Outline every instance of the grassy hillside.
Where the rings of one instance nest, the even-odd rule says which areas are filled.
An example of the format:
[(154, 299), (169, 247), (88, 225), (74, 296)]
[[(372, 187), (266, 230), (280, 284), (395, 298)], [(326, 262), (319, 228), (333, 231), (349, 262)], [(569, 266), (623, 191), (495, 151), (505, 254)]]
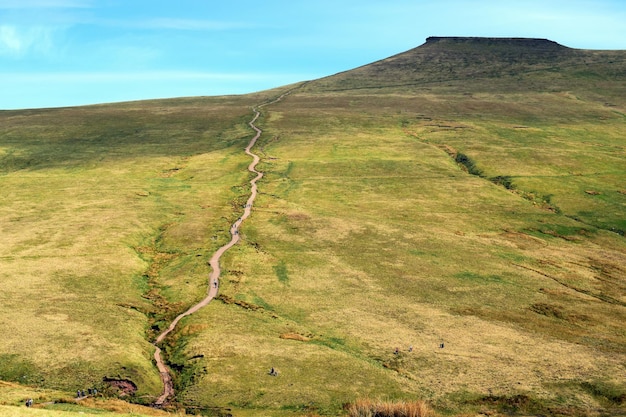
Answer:
[[(264, 132), (255, 150), (262, 155), (260, 192), (251, 217), (242, 225), (242, 241), (224, 256), (220, 298), (195, 315), (185, 318), (165, 349), (176, 372), (177, 401), (190, 412), (260, 416), (337, 415), (358, 398), (428, 400), (439, 415), (625, 415), (626, 278), (625, 206), (626, 68), (624, 51), (576, 51), (545, 40), (431, 38), (421, 47), (365, 67), (298, 86), (280, 102), (265, 107), (258, 123)], [(0, 203), (1, 341), (0, 379), (72, 391), (93, 385), (106, 386), (102, 378), (130, 380), (138, 386), (133, 401), (150, 402), (160, 389), (149, 340), (171, 317), (204, 295), (210, 254), (227, 240), (228, 225), (242, 213), (249, 160), (241, 151), (252, 134), (245, 124), (253, 116), (249, 108), (279, 94), (278, 90), (255, 95), (0, 113), (0, 184), (6, 197)]]
[(369, 93), (412, 92), (426, 92), (432, 89), (437, 93), (468, 94), (482, 92), (551, 92), (576, 90), (599, 100), (604, 100), (603, 104), (624, 105), (624, 78), (626, 70), (626, 58), (623, 51), (605, 51), (572, 49), (546, 39), (429, 37), (425, 44), (411, 50), (356, 69), (314, 81), (310, 86), (311, 90), (328, 92), (365, 90)]
[[(14, 417), (66, 417), (89, 416), (116, 416), (120, 417), (127, 416), (143, 417), (152, 416), (165, 416), (170, 415), (164, 411), (129, 403), (116, 399), (108, 399), (103, 397), (75, 399), (74, 394), (62, 391), (31, 387), (18, 384), (0, 381), (0, 415)], [(25, 407), (25, 401), (32, 398), (34, 404), (29, 408)]]
[[(245, 243), (228, 255), (224, 305), (208, 309), (188, 322), (187, 357), (203, 355), (205, 374), (185, 392), (185, 400), (260, 409), (279, 407), (328, 413), (359, 397), (428, 399), (441, 410), (492, 410), (522, 414), (567, 415), (623, 412), (625, 292), (624, 192), (624, 103), (615, 100), (609, 105), (599, 99), (599, 86), (572, 85), (571, 90), (537, 91), (518, 85), (509, 93), (488, 79), (475, 79), (473, 71), (454, 75), (467, 91), (412, 79), (405, 87), (361, 88), (410, 76), (396, 61), (410, 63), (415, 55), (431, 53), (448, 60), (446, 41), (350, 72), (309, 83), (265, 111), (263, 151), (266, 175), (253, 218), (244, 226)], [(547, 86), (559, 67), (532, 77)], [(194, 329), (202, 323), (218, 321), (228, 328)], [(423, 63), (415, 64), (415, 75), (436, 70)], [(271, 365), (282, 371), (279, 379), (265, 375)], [(485, 51), (481, 42), (453, 46)], [(624, 78), (613, 80), (616, 89), (623, 88)], [(548, 64), (519, 62), (520, 71), (527, 66)]]
[(232, 203), (241, 195), (247, 161), (240, 151), (249, 133), (246, 126), (252, 98), (220, 98), (146, 102), (94, 107), (5, 112), (1, 114), (0, 181), (4, 197), (0, 203), (2, 239), (0, 243), (0, 318), (4, 337), (0, 339), (0, 379), (72, 390), (103, 385), (103, 378), (131, 380), (138, 386), (137, 396), (148, 401), (161, 390), (158, 373), (151, 362), (153, 349), (147, 338), (169, 317), (204, 294), (209, 255), (227, 238), (225, 232), (234, 215)]

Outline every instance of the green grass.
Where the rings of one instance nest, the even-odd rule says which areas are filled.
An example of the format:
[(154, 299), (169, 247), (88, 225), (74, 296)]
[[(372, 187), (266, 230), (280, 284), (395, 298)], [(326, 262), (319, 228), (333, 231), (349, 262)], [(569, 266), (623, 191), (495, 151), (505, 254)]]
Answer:
[[(103, 398), (87, 398), (77, 402), (72, 393), (0, 381), (0, 414), (4, 416), (27, 417), (62, 417), (87, 416), (163, 416), (168, 415), (166, 412), (129, 403), (117, 399)], [(33, 399), (33, 405), (30, 409), (24, 405), (27, 399)]]
[[(263, 157), (258, 169), (265, 172), (252, 215), (241, 227), (242, 241), (223, 257), (219, 299), (181, 323), (164, 347), (175, 370), (178, 405), (207, 415), (346, 415), (346, 406), (362, 398), (392, 403), (427, 401), (438, 414), (489, 413), (576, 415), (623, 413), (626, 304), (624, 221), (626, 171), (623, 165), (626, 104), (622, 86), (620, 53), (546, 49), (550, 65), (522, 49), (444, 41), (361, 69), (302, 85), (281, 101), (265, 107), (258, 124), (265, 130), (255, 150)], [(249, 96), (174, 100), (0, 114), (0, 184), (6, 197), (0, 203), (0, 328), (0, 379), (71, 391), (109, 377), (130, 379), (140, 387), (133, 401), (149, 402), (161, 389), (149, 340), (177, 314), (206, 294), (207, 260), (228, 238), (228, 228), (241, 213), (249, 189), (248, 158), (241, 151), (253, 133), (247, 126), (252, 107), (277, 94), (277, 90)]]
[[(251, 111), (243, 100), (218, 98), (206, 100), (164, 102), (8, 113), (5, 117), (0, 181), (6, 197), (1, 202), (3, 239), (0, 248), (3, 330), (13, 336), (0, 342), (0, 354), (7, 359), (0, 364), (0, 378), (73, 390), (82, 386), (101, 384), (104, 376), (132, 379), (139, 387), (138, 395), (156, 395), (160, 389), (160, 379), (151, 361), (153, 348), (146, 339), (151, 321), (194, 302), (206, 292), (207, 258), (227, 237), (223, 234), (234, 215), (229, 203), (239, 195), (231, 191), (231, 185), (244, 182), (247, 160), (240, 153), (249, 132), (244, 124)], [(152, 305), (157, 293), (162, 305)]]
[(120, 416), (139, 416), (138, 414), (132, 413), (112, 413), (80, 408), (80, 412), (78, 409), (72, 410), (50, 409), (43, 410), (39, 409), (29, 409), (25, 407), (6, 406), (0, 405), (0, 412), (4, 415), (15, 417), (65, 417), (86, 416), (99, 416), (103, 417)]
[[(575, 405), (569, 412), (587, 415), (584, 389), (569, 391), (565, 400), (544, 387), (561, 379), (597, 378), (611, 374), (623, 356), (623, 306), (601, 300), (610, 288), (623, 298), (625, 293), (619, 283), (624, 244), (620, 236), (590, 222), (573, 221), (574, 211), (561, 201), (567, 196), (582, 205), (589, 194), (575, 196), (548, 180), (564, 169), (603, 169), (615, 173), (615, 187), (625, 174), (603, 149), (595, 153), (589, 145), (568, 141), (569, 153), (547, 154), (535, 162), (536, 152), (556, 146), (554, 142), (544, 143), (549, 117), (518, 96), (510, 98), (526, 108), (524, 124), (536, 119), (532, 127), (524, 128), (528, 152), (524, 155), (512, 139), (492, 134), (494, 127), (516, 125), (515, 114), (501, 114), (494, 97), (486, 97), (476, 105), (496, 111), (479, 119), (448, 120), (445, 114), (457, 114), (475, 102), (467, 103), (463, 97), (447, 97), (448, 113), (422, 110), (434, 100), (430, 96), (382, 97), (295, 94), (268, 108), (263, 124), (267, 146), (263, 146), (265, 178), (254, 216), (244, 226), (243, 235), (252, 246), (239, 248), (224, 260), (238, 275), (221, 289), (246, 301), (258, 295), (271, 307), (271, 322), (287, 321), (290, 326), (273, 331), (274, 338), (287, 331), (314, 335), (312, 342), (335, 377), (353, 383), (374, 374), (366, 363), (381, 366), (376, 389), (358, 388), (360, 395), (427, 399), (442, 407), (461, 390), (499, 396), (494, 409), (555, 410), (560, 400)], [(197, 391), (204, 387), (236, 384), (226, 397), (239, 395), (234, 392), (267, 392), (262, 382), (262, 365), (256, 378), (248, 374), (250, 365), (277, 361), (271, 352), (281, 351), (281, 359), (302, 376), (292, 383), (301, 391), (313, 386), (319, 413), (335, 413), (319, 405), (335, 398), (350, 402), (358, 397), (319, 380), (314, 364), (290, 358), (302, 356), (311, 349), (306, 343), (295, 354), (278, 339), (269, 345), (254, 341), (255, 353), (241, 352), (234, 343), (226, 365), (212, 360), (211, 383), (200, 383), (188, 391), (196, 398), (216, 398), (213, 391)], [(487, 176), (510, 175), (516, 192), (462, 171), (441, 148), (442, 144), (464, 151)], [(251, 324), (255, 319), (231, 321), (225, 334), (244, 333), (252, 340), (267, 340), (264, 332), (276, 325)], [(397, 120), (409, 113), (443, 119), (442, 125), (475, 125), (472, 131), (428, 126), (417, 120), (408, 133)], [(583, 119), (576, 124), (576, 132), (587, 126), (599, 136), (612, 135), (613, 125), (603, 126)], [(252, 409), (265, 407), (265, 395), (236, 402), (237, 407)], [(539, 302), (562, 308), (558, 317), (543, 314), (535, 307)], [(400, 381), (412, 393), (384, 389), (386, 383)], [(332, 362), (330, 351), (348, 354), (340, 368)], [(289, 286), (277, 279), (280, 270), (289, 270)], [(605, 277), (596, 277), (594, 262), (604, 265)], [(546, 210), (542, 201), (559, 206), (560, 212)], [(516, 396), (529, 396), (528, 404), (516, 405)], [(619, 221), (622, 210), (614, 210), (611, 222)], [(399, 358), (391, 353), (398, 345), (403, 351)], [(198, 349), (220, 342), (198, 342)], [(570, 175), (584, 184), (588, 176)], [(530, 201), (522, 192), (538, 195)], [(558, 94), (551, 110), (557, 113)], [(403, 108), (402, 115), (388, 111)], [(562, 131), (563, 142), (570, 131)], [(447, 348), (437, 349), (442, 340)], [(608, 203), (619, 205), (619, 198)]]

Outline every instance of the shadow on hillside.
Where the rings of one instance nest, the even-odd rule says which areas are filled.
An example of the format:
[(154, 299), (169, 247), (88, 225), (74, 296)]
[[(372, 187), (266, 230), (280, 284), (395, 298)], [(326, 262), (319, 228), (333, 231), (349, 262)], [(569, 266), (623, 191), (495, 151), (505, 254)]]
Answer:
[(12, 111), (0, 112), (0, 148), (4, 149), (0, 154), (0, 172), (7, 173), (25, 169), (34, 170), (64, 167), (70, 168), (93, 164), (138, 158), (189, 156), (227, 148), (236, 144), (245, 142), (250, 134), (246, 124), (250, 116), (250, 99), (239, 98), (228, 101), (218, 98), (213, 99), (175, 100), (70, 108)]

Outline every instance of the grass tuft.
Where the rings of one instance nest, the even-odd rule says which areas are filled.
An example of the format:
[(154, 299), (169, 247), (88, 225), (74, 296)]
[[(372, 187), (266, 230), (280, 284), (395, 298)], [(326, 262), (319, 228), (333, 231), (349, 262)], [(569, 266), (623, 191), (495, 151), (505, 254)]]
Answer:
[(360, 399), (348, 405), (347, 409), (350, 417), (423, 417), (434, 416), (434, 412), (426, 402), (422, 401), (388, 401), (365, 399)]

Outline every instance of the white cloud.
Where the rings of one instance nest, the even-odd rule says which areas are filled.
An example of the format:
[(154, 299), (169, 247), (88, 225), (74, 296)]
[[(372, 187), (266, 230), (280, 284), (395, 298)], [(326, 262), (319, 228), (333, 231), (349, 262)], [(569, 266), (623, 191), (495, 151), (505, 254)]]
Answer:
[(0, 56), (21, 56), (29, 52), (34, 51), (40, 53), (46, 53), (51, 49), (52, 41), (52, 35), (55, 29), (47, 27), (33, 27), (23, 28), (11, 25), (0, 25)]
[(17, 32), (15, 27), (3, 25), (4, 26), (0, 26), (0, 54), (4, 51), (16, 53), (19, 53), (23, 46), (23, 42)]

